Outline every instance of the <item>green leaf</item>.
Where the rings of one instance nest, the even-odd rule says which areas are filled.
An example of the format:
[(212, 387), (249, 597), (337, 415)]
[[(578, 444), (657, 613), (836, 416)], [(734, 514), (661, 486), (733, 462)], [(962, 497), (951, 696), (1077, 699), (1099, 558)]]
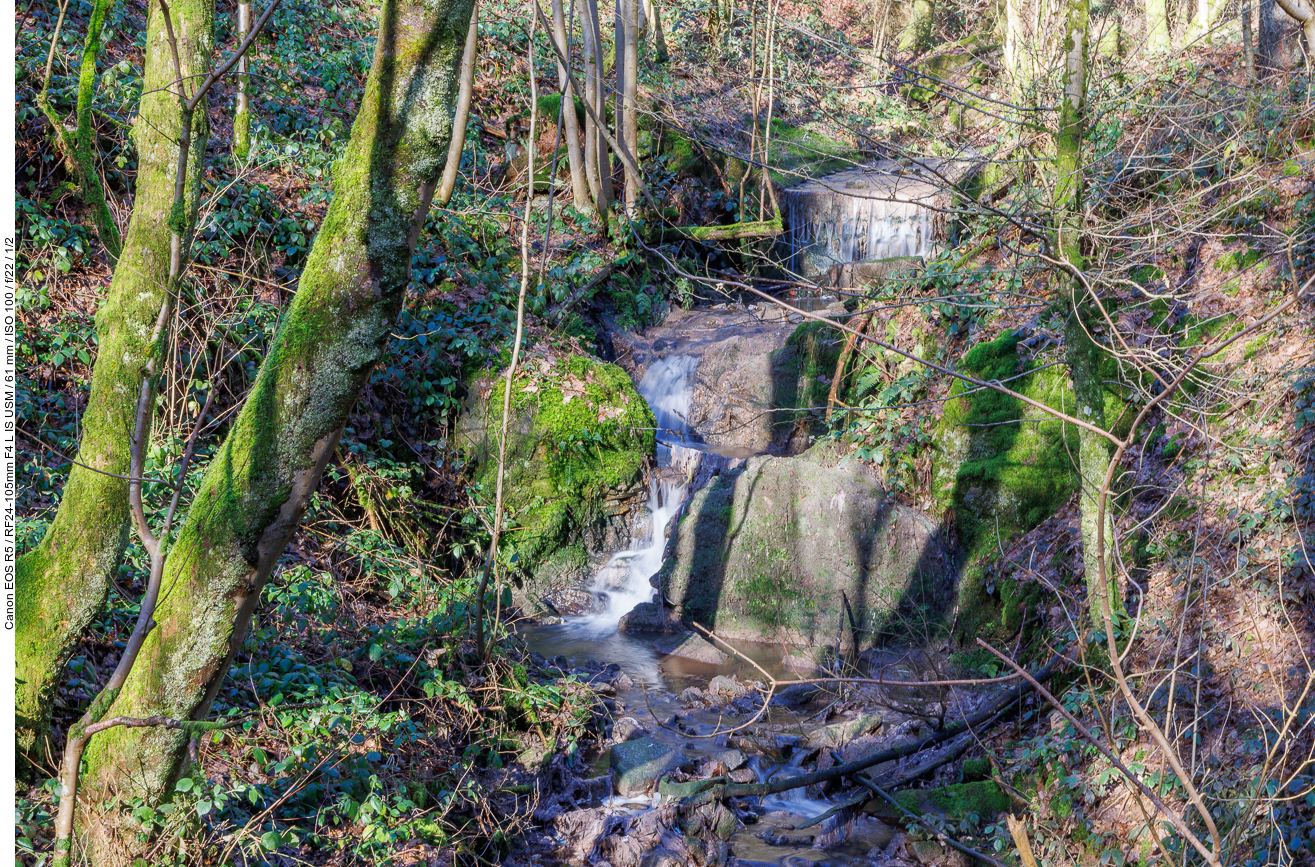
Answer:
[(187, 777), (179, 779), (175, 787), (176, 791), (183, 793), (191, 791), (194, 787), (194, 780)]

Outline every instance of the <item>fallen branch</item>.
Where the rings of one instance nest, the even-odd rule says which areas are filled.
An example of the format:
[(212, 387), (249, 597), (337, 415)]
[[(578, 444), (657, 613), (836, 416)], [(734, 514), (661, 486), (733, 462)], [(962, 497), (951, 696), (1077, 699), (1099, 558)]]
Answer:
[(760, 796), (775, 794), (797, 788), (831, 782), (854, 775), (869, 768), (913, 755), (955, 738), (972, 728), (991, 725), (1009, 718), (1017, 711), (1020, 699), (1038, 685), (1051, 677), (1064, 657), (1062, 652), (1055, 656), (1033, 675), (1027, 675), (1027, 682), (1018, 684), (989, 703), (983, 708), (957, 722), (950, 724), (919, 741), (911, 742), (887, 749), (854, 761), (811, 773), (762, 783), (722, 784), (720, 780), (708, 780), (685, 791), (688, 799), (696, 796), (727, 797)]
[(665, 233), (700, 241), (718, 241), (772, 238), (784, 232), (782, 219), (778, 216), (770, 220), (736, 223), (725, 225), (673, 227)]

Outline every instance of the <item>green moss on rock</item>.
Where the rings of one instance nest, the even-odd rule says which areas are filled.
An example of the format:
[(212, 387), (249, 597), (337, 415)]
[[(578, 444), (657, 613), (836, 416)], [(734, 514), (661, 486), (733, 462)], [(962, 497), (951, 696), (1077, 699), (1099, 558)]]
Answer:
[[(642, 497), (642, 469), (654, 451), (654, 416), (626, 373), (618, 367), (586, 356), (547, 353), (526, 359), (514, 383), (506, 452), (504, 503), (510, 526), (501, 550), (506, 560), (526, 584), (529, 600), (578, 580), (588, 571), (588, 552), (580, 540), (615, 516), (627, 521), (630, 506)], [(470, 383), (472, 409), (462, 420), (459, 432), (473, 462), (476, 497), (491, 505), (496, 494), (497, 438), (501, 426), (504, 379), (485, 377)]]

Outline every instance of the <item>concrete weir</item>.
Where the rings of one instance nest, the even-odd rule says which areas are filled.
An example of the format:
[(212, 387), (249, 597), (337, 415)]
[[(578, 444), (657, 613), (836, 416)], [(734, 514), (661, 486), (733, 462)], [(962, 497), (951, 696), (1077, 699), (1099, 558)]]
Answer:
[(785, 191), (785, 205), (791, 270), (813, 280), (826, 275), (834, 265), (904, 257), (930, 257), (936, 252), (937, 242), (945, 237), (946, 213), (954, 203), (955, 187), (980, 167), (977, 162), (931, 158), (900, 162), (887, 160), (814, 179)]

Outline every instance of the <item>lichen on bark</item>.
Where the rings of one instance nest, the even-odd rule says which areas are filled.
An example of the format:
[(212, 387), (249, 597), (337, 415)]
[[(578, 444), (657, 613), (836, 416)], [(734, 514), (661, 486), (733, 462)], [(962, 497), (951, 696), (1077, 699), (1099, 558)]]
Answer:
[[(47, 731), (55, 689), (76, 642), (104, 605), (112, 576), (121, 560), (127, 542), (129, 446), (144, 371), (149, 360), (162, 354), (161, 340), (153, 338), (154, 323), (167, 297), (172, 210), (178, 158), (177, 134), (182, 119), (177, 97), (165, 90), (175, 79), (172, 57), (157, 4), (150, 4), (143, 95), (132, 133), (139, 157), (133, 212), (106, 300), (97, 314), (98, 349), (78, 453), (63, 491), (57, 515), (38, 548), (18, 560), (16, 577), (18, 746), (22, 754), (45, 755), (40, 745)], [(213, 50), (214, 0), (174, 0), (170, 5), (179, 44), (179, 59), (185, 76), (204, 75), (210, 67)], [(194, 113), (184, 206), (185, 238), (195, 224), (209, 126), (204, 107)]]
[[(470, 15), (470, 0), (386, 0), (373, 62), (348, 148), (337, 166), (334, 198), (309, 257), (298, 291), (232, 430), (206, 472), (165, 566), (164, 586), (171, 588), (156, 613), (156, 626), (111, 711), (116, 715), (145, 716), (159, 714), (187, 720), (204, 717), (246, 632), (250, 616), (329, 459), (348, 414), (385, 345), (408, 284), (410, 260), (448, 144), (457, 66)], [(172, 730), (114, 729), (97, 736), (87, 750), (84, 789), (100, 815), (87, 811), (81, 828), (100, 864), (124, 862), (121, 804), (137, 796), (156, 803), (165, 796), (183, 761), (186, 735)]]

